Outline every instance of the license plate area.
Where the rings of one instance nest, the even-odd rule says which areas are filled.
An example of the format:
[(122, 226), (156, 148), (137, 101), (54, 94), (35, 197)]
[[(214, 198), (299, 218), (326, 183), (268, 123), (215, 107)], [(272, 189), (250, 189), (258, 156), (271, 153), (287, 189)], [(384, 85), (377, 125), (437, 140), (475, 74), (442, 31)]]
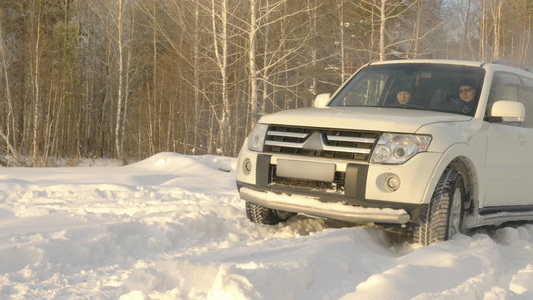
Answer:
[(276, 175), (279, 177), (290, 178), (294, 178), (326, 182), (330, 182), (334, 181), (336, 166), (335, 164), (291, 160), (279, 159), (276, 169)]

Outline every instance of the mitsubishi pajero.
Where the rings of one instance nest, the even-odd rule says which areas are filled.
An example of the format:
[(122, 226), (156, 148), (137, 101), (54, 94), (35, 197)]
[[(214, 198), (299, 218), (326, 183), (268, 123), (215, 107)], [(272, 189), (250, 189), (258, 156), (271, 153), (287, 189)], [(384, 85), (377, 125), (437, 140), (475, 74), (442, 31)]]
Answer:
[(533, 220), (533, 74), (529, 68), (507, 61), (497, 61), (490, 63), (442, 60), (399, 60), (369, 63), (361, 68), (333, 95), (321, 94), (314, 100), (314, 107), (284, 111), (262, 117), (245, 141), (238, 158), (237, 181), (241, 199), (245, 201), (247, 217), (254, 222), (264, 224), (277, 224), (297, 213), (358, 223), (371, 223), (381, 226), (400, 228), (411, 234), (414, 242), (424, 245), (445, 240), (466, 229), (487, 225), (498, 225), (506, 222)]

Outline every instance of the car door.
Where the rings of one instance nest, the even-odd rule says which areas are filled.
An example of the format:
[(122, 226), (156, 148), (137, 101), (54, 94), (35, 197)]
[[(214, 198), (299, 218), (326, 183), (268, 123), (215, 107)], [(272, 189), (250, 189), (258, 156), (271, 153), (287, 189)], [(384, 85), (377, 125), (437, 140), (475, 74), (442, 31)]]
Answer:
[[(484, 210), (489, 210), (493, 212), (502, 211), (512, 211), (517, 209), (521, 206), (531, 204), (533, 197), (533, 129), (522, 124), (490, 123), (488, 128), (486, 166), (486, 183)], [(522, 82), (517, 75), (506, 73), (496, 73), (493, 80), (488, 106), (488, 110), (494, 102), (499, 100), (520, 101), (525, 101), (528, 93), (524, 91)], [(526, 109), (526, 120), (529, 113)]]

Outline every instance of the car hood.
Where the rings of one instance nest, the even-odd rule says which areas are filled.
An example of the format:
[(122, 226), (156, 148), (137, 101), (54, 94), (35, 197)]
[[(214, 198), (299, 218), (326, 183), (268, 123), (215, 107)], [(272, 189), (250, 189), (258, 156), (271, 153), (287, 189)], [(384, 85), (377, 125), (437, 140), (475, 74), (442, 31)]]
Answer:
[(374, 131), (392, 132), (415, 133), (422, 126), (433, 123), (454, 122), (465, 122), (471, 120), (472, 117), (455, 114), (431, 111), (411, 109), (372, 107), (353, 107), (333, 108), (307, 108), (288, 110), (264, 116), (259, 121), (259, 123), (309, 127), (333, 128), (338, 129), (352, 129)]

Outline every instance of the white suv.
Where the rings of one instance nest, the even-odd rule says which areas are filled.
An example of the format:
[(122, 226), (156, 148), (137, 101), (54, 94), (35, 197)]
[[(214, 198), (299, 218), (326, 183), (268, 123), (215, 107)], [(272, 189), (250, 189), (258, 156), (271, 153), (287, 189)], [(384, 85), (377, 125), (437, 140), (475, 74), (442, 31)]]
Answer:
[(400, 60), (369, 63), (356, 72), (332, 97), (328, 93), (316, 97), (313, 108), (289, 110), (262, 117), (245, 142), (239, 155), (237, 170), (237, 183), (241, 197), (246, 203), (246, 214), (251, 221), (263, 224), (277, 224), (298, 213), (359, 223), (372, 223), (383, 226), (402, 228), (412, 233), (413, 241), (425, 245), (450, 238), (454, 234), (469, 228), (487, 225), (497, 225), (511, 221), (533, 220), (533, 75), (526, 67), (502, 61), (488, 63), (442, 60)]

